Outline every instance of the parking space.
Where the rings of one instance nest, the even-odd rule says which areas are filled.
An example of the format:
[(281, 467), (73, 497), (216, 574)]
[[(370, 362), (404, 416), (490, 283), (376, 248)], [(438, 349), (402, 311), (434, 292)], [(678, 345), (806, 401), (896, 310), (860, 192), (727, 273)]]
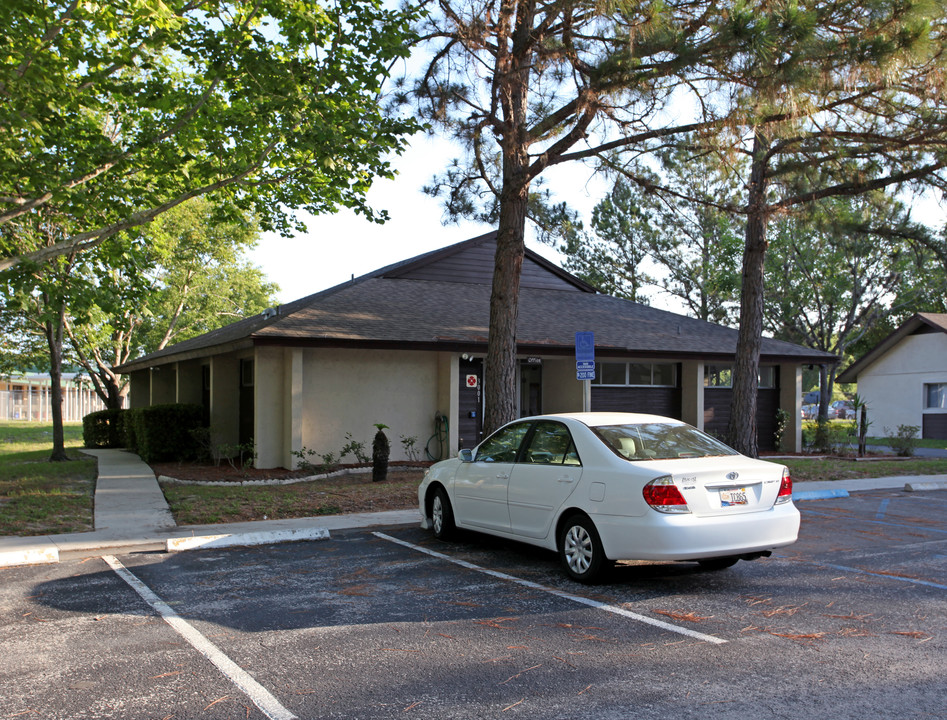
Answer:
[(0, 570), (0, 645), (5, 649), (0, 679), (0, 717), (88, 718), (473, 718), (839, 717), (944, 718), (947, 705), (947, 493), (858, 492), (848, 499), (803, 503), (803, 539), (771, 558), (712, 573), (690, 564), (621, 563), (607, 584), (588, 588), (564, 579), (553, 554), (477, 534), (442, 544), (414, 526), (336, 533), (331, 541), (166, 554), (146, 553)]

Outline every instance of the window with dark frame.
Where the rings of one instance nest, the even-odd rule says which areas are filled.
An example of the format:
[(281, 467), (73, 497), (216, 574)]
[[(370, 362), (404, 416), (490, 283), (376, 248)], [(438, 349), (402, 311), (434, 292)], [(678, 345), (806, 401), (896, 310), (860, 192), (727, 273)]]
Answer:
[(596, 364), (596, 378), (590, 382), (594, 385), (603, 386), (652, 387), (677, 387), (677, 365), (673, 363), (627, 362), (601, 362)]

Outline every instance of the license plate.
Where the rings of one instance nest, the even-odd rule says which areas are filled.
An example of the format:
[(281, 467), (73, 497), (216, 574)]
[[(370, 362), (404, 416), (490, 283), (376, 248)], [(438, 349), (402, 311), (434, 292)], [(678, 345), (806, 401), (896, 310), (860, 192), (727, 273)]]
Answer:
[(733, 489), (720, 490), (720, 494), (721, 506), (724, 507), (740, 505), (746, 505), (748, 502), (746, 488), (735, 488)]

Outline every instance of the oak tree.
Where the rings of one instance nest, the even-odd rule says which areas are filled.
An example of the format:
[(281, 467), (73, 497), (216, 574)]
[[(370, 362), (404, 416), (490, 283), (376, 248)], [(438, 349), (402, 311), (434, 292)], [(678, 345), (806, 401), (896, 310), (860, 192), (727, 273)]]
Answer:
[(388, 116), (380, 107), (379, 91), (393, 61), (408, 55), (414, 11), (390, 9), (380, 0), (337, 0), (330, 3), (287, 0), (117, 0), (96, 3), (73, 0), (7, 0), (0, 4), (0, 211), (0, 227), (14, 225), (45, 209), (69, 220), (70, 231), (53, 244), (30, 243), (30, 233), (5, 233), (0, 248), (0, 270), (86, 250), (125, 230), (145, 224), (192, 197), (214, 194), (222, 201), (216, 206), (254, 213), (263, 229), (288, 233), (303, 229), (293, 212), (302, 208), (316, 215), (345, 205), (379, 222), (385, 216), (366, 207), (365, 194), (375, 176), (391, 176), (390, 154), (402, 151), (406, 136), (419, 127), (413, 119)]

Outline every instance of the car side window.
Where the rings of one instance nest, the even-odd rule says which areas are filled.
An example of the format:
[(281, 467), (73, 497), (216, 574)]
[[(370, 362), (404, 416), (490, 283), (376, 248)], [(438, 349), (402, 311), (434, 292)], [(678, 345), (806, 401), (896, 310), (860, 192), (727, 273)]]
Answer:
[(580, 465), (579, 457), (569, 431), (563, 424), (549, 421), (542, 421), (537, 424), (523, 457), (523, 462), (533, 464)]
[(515, 462), (519, 448), (530, 426), (530, 423), (519, 423), (501, 429), (482, 443), (477, 449), (475, 460), (479, 462), (490, 462), (511, 463)]

